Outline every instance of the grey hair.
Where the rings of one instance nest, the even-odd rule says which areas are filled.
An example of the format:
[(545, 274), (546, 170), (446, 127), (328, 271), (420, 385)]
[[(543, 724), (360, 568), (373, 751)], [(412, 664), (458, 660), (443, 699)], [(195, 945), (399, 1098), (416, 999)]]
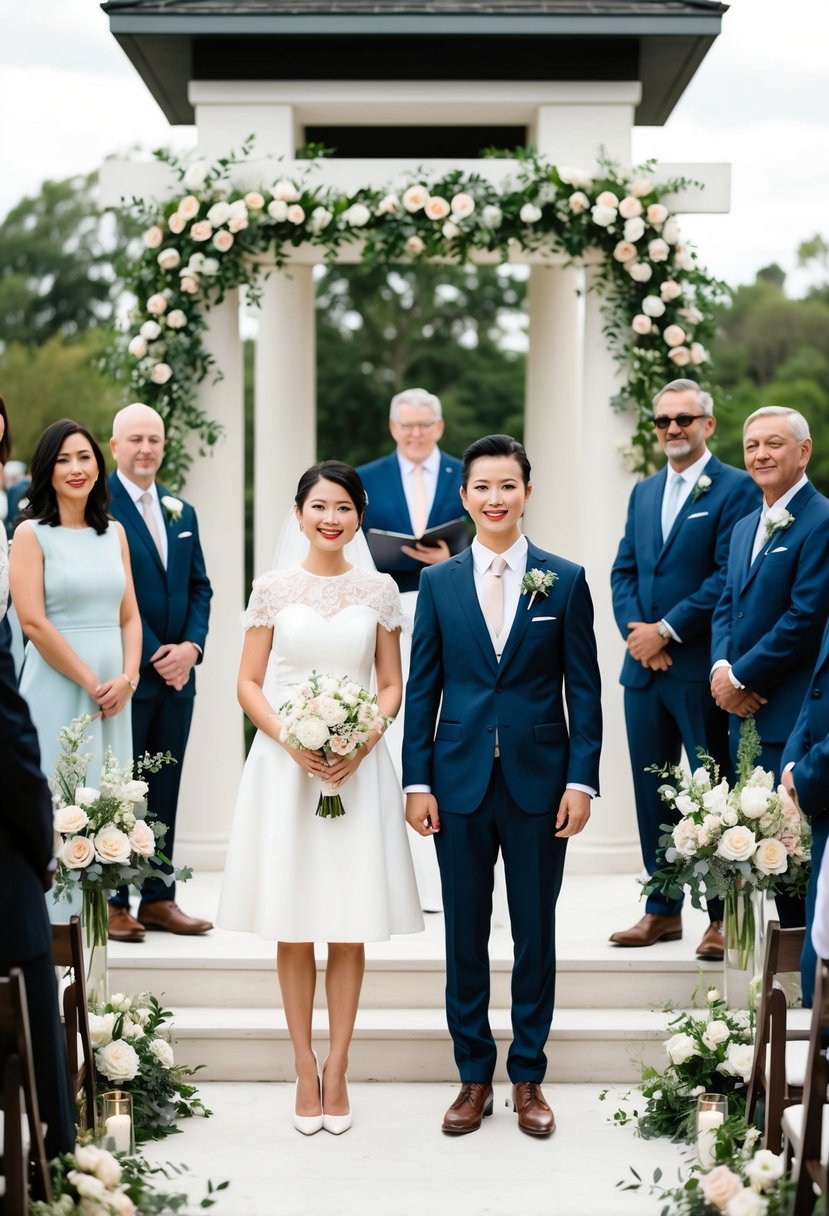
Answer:
[(663, 395), (669, 392), (677, 392), (692, 391), (696, 393), (699, 405), (706, 416), (713, 416), (713, 398), (710, 394), (702, 390), (697, 382), (686, 378), (679, 378), (670, 382), (661, 388), (653, 398), (652, 405), (655, 409)]
[(748, 416), (743, 425), (743, 440), (745, 438), (748, 427), (757, 418), (767, 416), (779, 416), (788, 418), (792, 434), (796, 441), (802, 442), (811, 438), (809, 424), (805, 417), (799, 412), (791, 408), (779, 406), (766, 406), (758, 409)]
[(391, 400), (389, 417), (393, 422), (398, 420), (400, 406), (407, 404), (420, 407), (425, 406), (431, 408), (434, 420), (442, 419), (442, 409), (441, 402), (438, 396), (424, 389), (416, 387), (404, 390), (395, 395)]

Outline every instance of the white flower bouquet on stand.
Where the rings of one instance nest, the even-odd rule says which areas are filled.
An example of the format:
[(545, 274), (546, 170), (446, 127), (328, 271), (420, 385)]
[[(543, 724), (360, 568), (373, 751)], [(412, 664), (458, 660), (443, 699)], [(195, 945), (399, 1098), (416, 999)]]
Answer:
[[(366, 689), (348, 678), (321, 674), (314, 669), (306, 682), (289, 687), (289, 696), (278, 709), (282, 726), (281, 741), (290, 748), (320, 751), (330, 764), (330, 757), (350, 757), (367, 742), (372, 730), (382, 734), (394, 719), (380, 714), (375, 696)], [(332, 786), (323, 782), (316, 812), (317, 816), (333, 818), (343, 816), (345, 812), (340, 795)]]

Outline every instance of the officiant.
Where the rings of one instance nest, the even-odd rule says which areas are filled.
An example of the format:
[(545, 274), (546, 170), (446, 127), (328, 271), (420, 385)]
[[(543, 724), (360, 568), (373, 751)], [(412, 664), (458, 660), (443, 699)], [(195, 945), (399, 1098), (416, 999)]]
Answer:
[(446, 560), (452, 554), (445, 539), (431, 544), (418, 543), (426, 531), (464, 517), (460, 499), (461, 461), (441, 450), (438, 444), (445, 428), (439, 396), (420, 388), (409, 388), (395, 395), (390, 404), (389, 428), (396, 445), (396, 451), (357, 469), (368, 496), (368, 505), (363, 525), (372, 547), (371, 530), (407, 534), (416, 538), (412, 544), (401, 543), (397, 557), (375, 560), (379, 568), (393, 576), (402, 592), (417, 592), (421, 568)]

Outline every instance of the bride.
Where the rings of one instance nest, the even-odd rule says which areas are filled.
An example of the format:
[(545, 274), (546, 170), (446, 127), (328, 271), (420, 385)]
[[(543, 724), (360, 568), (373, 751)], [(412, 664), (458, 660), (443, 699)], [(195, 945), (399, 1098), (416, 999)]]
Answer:
[[(302, 682), (315, 670), (369, 687), (374, 673), (379, 714), (393, 716), (400, 707), (402, 692), (399, 634), (404, 620), (397, 588), (390, 576), (350, 564), (345, 549), (359, 531), (367, 499), (357, 472), (343, 463), (327, 460), (307, 470), (297, 487), (294, 515), (308, 546), (298, 565), (272, 571), (255, 581), (243, 622), (246, 631), (237, 687), (240, 704), (258, 730), (243, 771), (218, 916), (219, 925), (277, 940), (277, 972), (297, 1069), (294, 1126), (305, 1135), (325, 1129), (338, 1135), (352, 1125), (345, 1073), (365, 964), (364, 942), (387, 940), (391, 934), (420, 932), (423, 926), (406, 833), (401, 789), (381, 735), (375, 732), (353, 756), (337, 758), (329, 768), (319, 751), (293, 750), (282, 743), (278, 710), (290, 685)], [(315, 941), (329, 943), (325, 982), (329, 1020), (329, 1053), (320, 1071), (312, 1043), (312, 1014), (316, 978)], [(346, 814), (333, 820), (315, 815), (322, 777), (341, 794)]]

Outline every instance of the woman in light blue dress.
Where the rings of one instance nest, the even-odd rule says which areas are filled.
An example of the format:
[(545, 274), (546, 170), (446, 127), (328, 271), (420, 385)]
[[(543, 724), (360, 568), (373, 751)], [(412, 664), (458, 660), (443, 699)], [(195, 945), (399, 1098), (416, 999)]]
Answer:
[(107, 517), (108, 491), (102, 452), (87, 429), (66, 418), (49, 426), (40, 438), (31, 463), (32, 479), (26, 516), (15, 532), (9, 563), (11, 594), (27, 643), (20, 685), (37, 729), (44, 772), (51, 777), (58, 754), (59, 730), (81, 714), (97, 715), (90, 728), (91, 742), (82, 750), (93, 755), (87, 773), (87, 785), (98, 785), (103, 756), (108, 746), (121, 766), (132, 760), (131, 716), (127, 704), (137, 685), (141, 651), (141, 627), (131, 573), (128, 548), (122, 525)]

